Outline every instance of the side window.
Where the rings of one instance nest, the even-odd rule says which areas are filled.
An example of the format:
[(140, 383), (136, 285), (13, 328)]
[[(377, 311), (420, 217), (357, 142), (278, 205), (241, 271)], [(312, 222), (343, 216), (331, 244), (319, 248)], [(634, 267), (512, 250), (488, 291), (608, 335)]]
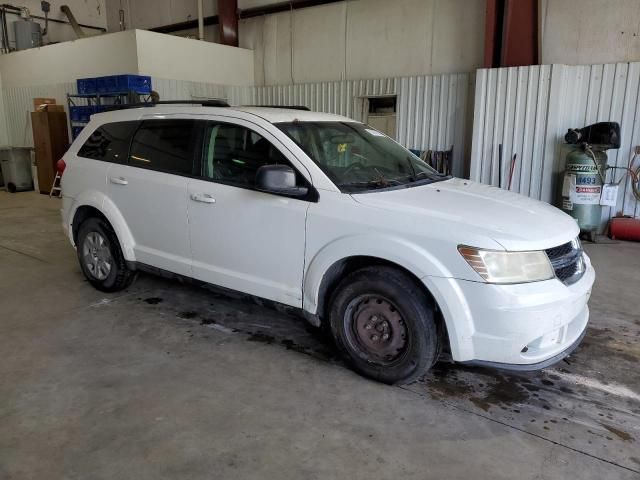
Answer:
[(138, 121), (128, 121), (126, 122), (117, 122), (105, 124), (96, 129), (86, 141), (80, 149), (78, 155), (82, 157), (116, 163), (126, 163), (131, 137), (138, 125)]
[(149, 169), (178, 174), (189, 175), (193, 173), (193, 164), (198, 134), (197, 121), (184, 119), (175, 119), (171, 120), (145, 120), (135, 134), (131, 147), (129, 161), (130, 165)]
[[(239, 125), (221, 124), (210, 124), (205, 133), (205, 137), (202, 168), (202, 176), (208, 179), (247, 188), (254, 188), (257, 169), (264, 165), (278, 164), (291, 166), (290, 162), (286, 159), (282, 153), (267, 140), (255, 132)], [(305, 185), (305, 180), (297, 173), (298, 185)]]

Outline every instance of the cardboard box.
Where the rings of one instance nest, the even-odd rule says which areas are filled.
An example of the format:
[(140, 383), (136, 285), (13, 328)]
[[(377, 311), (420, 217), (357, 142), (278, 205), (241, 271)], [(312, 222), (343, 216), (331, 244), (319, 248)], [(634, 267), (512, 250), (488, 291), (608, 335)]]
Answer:
[(54, 98), (35, 98), (33, 99), (34, 111), (38, 111), (39, 107), (44, 104), (49, 105), (55, 105), (56, 103), (56, 99)]
[(51, 104), (41, 104), (36, 111), (40, 111), (59, 112), (64, 112), (64, 107), (63, 105)]

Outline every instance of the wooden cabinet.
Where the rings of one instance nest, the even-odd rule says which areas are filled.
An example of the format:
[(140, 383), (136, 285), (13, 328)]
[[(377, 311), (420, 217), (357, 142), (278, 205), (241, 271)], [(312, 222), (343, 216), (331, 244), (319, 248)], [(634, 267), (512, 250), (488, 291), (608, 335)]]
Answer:
[(67, 120), (65, 112), (45, 111), (31, 112), (31, 117), (39, 187), (40, 193), (49, 194), (55, 177), (55, 166), (57, 161), (62, 158), (69, 146)]

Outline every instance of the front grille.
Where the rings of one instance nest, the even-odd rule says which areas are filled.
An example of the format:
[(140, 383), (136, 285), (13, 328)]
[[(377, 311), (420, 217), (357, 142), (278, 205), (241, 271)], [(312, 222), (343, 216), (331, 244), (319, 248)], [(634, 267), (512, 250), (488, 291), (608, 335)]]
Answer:
[(585, 272), (585, 266), (582, 247), (578, 239), (546, 250), (546, 252), (558, 279), (567, 285), (572, 284), (580, 280)]

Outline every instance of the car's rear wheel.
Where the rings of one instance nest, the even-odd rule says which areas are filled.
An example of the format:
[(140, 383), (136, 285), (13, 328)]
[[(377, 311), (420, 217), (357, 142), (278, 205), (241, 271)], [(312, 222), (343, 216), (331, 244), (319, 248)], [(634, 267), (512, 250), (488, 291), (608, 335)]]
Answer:
[(115, 233), (109, 224), (100, 218), (92, 217), (84, 221), (79, 228), (77, 240), (77, 253), (81, 268), (88, 281), (96, 288), (105, 292), (113, 292), (121, 290), (129, 286), (135, 277), (135, 272), (128, 268)]
[(433, 306), (416, 281), (402, 271), (389, 267), (380, 266), (366, 268), (353, 272), (341, 281), (331, 299), (330, 318), (331, 329), (335, 342), (353, 369), (365, 376), (385, 383), (396, 384), (408, 383), (416, 379), (430, 368), (437, 361), (439, 341)]

